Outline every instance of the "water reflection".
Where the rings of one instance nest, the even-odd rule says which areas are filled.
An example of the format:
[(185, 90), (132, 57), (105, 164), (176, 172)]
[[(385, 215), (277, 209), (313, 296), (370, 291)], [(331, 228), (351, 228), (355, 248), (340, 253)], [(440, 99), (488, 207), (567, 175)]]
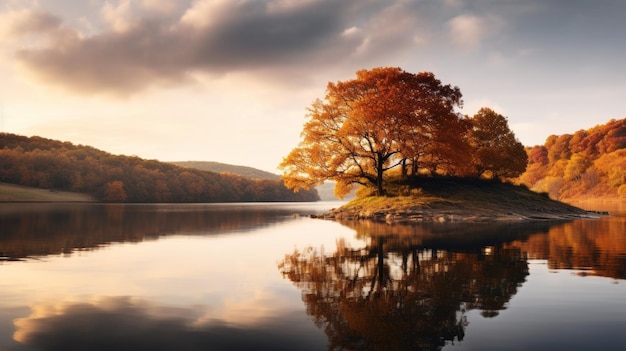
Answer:
[(140, 242), (146, 240), (153, 240), (163, 235), (181, 234), (190, 235), (223, 234), (246, 231), (269, 226), (288, 219), (296, 215), (315, 212), (311, 204), (205, 204), (171, 205), (53, 204), (0, 204), (0, 260), (18, 260), (29, 257), (56, 254), (68, 254), (76, 250), (91, 250), (115, 242)]
[(366, 221), (340, 221), (341, 224), (352, 229), (356, 232), (356, 236), (362, 240), (367, 241), (379, 236), (396, 236), (405, 241), (409, 240), (412, 245), (417, 245), (423, 248), (452, 250), (473, 251), (479, 250), (485, 246), (509, 242), (516, 240), (524, 241), (532, 234), (541, 234), (548, 233), (551, 228), (559, 223), (544, 221), (538, 221), (526, 223), (508, 222), (482, 223), (425, 223), (421, 225), (411, 225), (395, 224), (391, 226), (385, 223)]
[[(33, 262), (0, 264), (0, 350), (135, 349), (313, 349), (437, 349), (446, 348), (482, 350), (531, 349), (611, 349), (624, 344), (623, 317), (626, 310), (624, 277), (626, 269), (626, 216), (558, 223), (433, 224), (418, 226), (395, 226), (365, 222), (335, 222), (293, 216), (327, 210), (314, 204), (212, 205), (0, 205), (0, 257), (15, 259), (93, 249), (107, 245), (108, 249), (73, 255), (50, 257)], [(112, 245), (117, 242), (155, 240), (136, 245)], [(595, 277), (582, 278), (577, 275), (605, 276), (615, 280)], [(562, 269), (576, 269), (577, 274)]]
[(241, 326), (234, 326), (206, 317), (206, 308), (199, 306), (185, 308), (164, 306), (142, 299), (126, 297), (102, 297), (92, 301), (41, 305), (33, 307), (31, 316), (14, 320), (15, 327), (14, 340), (29, 349), (57, 351), (74, 350), (134, 350), (252, 350), (261, 348), (271, 350), (316, 350), (324, 346), (313, 336), (288, 334), (281, 332), (294, 321), (290, 315), (276, 316), (253, 325)]
[(535, 234), (524, 240), (517, 240), (505, 245), (509, 248), (517, 248), (528, 253), (529, 258), (547, 260), (550, 269), (573, 269), (581, 271), (580, 275), (592, 275), (609, 277), (617, 279), (626, 279), (626, 217), (605, 217), (599, 220), (592, 221), (586, 220), (580, 220), (551, 227), (547, 235)]
[(584, 273), (621, 279), (626, 278), (626, 217), (605, 217), (599, 220), (581, 220), (565, 223), (538, 222), (525, 224), (513, 223), (467, 224), (437, 224), (417, 226), (380, 224), (363, 221), (348, 221), (341, 223), (355, 230), (364, 245), (354, 248), (339, 240), (335, 252), (325, 252), (324, 248), (307, 247), (286, 255), (279, 265), (280, 272), (299, 288), (308, 313), (313, 317), (316, 325), (325, 331), (329, 339), (329, 349), (402, 350), (406, 349), (437, 350), (444, 346), (462, 341), (468, 324), (467, 315), (470, 310), (478, 310), (484, 319), (498, 316), (525, 281), (529, 273), (528, 259), (548, 260), (549, 269), (578, 269)]
[[(528, 272), (527, 257), (518, 247), (505, 247), (501, 244), (509, 236), (526, 237), (537, 228), (522, 226), (513, 227), (509, 225), (440, 227), (441, 233), (431, 228), (408, 226), (387, 226), (364, 222), (345, 222), (357, 230), (357, 235), (366, 241), (365, 247), (353, 248), (339, 240), (336, 252), (326, 253), (323, 248), (309, 247), (289, 253), (279, 265), (280, 272), (302, 290), (302, 298), (316, 325), (324, 330), (329, 339), (329, 349), (404, 350), (408, 349), (429, 350), (439, 349), (446, 344), (461, 341), (465, 335), (466, 311), (480, 309), (484, 318), (496, 317), (526, 279)], [(464, 250), (456, 250), (455, 238), (464, 242)], [(496, 232), (502, 235), (496, 239), (492, 237)], [(507, 228), (516, 230), (501, 231)]]

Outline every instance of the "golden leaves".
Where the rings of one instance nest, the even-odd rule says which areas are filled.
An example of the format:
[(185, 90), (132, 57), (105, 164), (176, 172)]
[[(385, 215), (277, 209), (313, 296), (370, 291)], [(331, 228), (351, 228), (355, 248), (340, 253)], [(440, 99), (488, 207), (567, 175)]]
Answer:
[[(429, 72), (414, 74), (392, 67), (358, 71), (356, 79), (328, 84), (324, 100), (316, 100), (307, 111), (308, 119), (301, 134), (301, 142), (279, 166), (285, 171), (284, 179), (292, 177), (299, 180), (291, 180), (285, 183), (297, 186), (303, 183), (302, 179), (307, 178), (309, 183), (316, 184), (326, 180), (335, 180), (338, 184), (337, 193), (341, 194), (354, 183), (369, 183), (383, 193), (382, 182), (384, 172), (400, 164), (405, 159), (418, 160), (418, 154), (423, 150), (419, 147), (427, 147), (430, 155), (438, 155), (436, 159), (449, 163), (445, 155), (443, 143), (424, 143), (426, 141), (456, 138), (457, 140), (447, 140), (458, 150), (462, 150), (464, 128), (453, 109), (461, 104), (461, 94), (459, 88), (443, 85)], [(439, 139), (434, 138), (434, 133), (447, 134)]]

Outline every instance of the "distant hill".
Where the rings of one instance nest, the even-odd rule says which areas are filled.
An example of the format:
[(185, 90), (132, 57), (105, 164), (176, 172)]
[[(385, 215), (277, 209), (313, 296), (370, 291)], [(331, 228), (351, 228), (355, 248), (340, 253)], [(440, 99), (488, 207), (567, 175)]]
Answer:
[(566, 201), (591, 200), (626, 200), (626, 119), (611, 120), (605, 124), (596, 126), (586, 130), (579, 130), (572, 134), (554, 135), (549, 136), (544, 144), (526, 148), (529, 158), (529, 162), (525, 173), (519, 177), (519, 181), (535, 191), (548, 193), (551, 198)]
[(347, 201), (351, 200), (355, 198), (355, 190), (352, 191), (346, 196), (342, 199), (338, 199), (334, 194), (334, 190), (335, 184), (331, 182), (325, 182), (324, 184), (320, 185), (315, 188), (320, 196), (321, 200), (326, 201), (341, 201), (339, 200)]
[[(257, 179), (264, 179), (277, 180), (281, 179), (280, 175), (245, 166), (234, 165), (207, 161), (177, 161), (169, 163), (179, 166), (221, 173), (230, 173)], [(319, 195), (321, 201), (338, 201), (334, 194), (334, 183), (327, 182), (315, 188)], [(343, 200), (349, 200), (355, 197), (353, 192)]]
[(217, 162), (205, 161), (175, 161), (170, 163), (182, 167), (200, 169), (198, 170), (210, 171), (220, 173), (230, 173), (256, 179), (265, 179), (276, 180), (281, 179), (279, 175), (261, 170), (252, 167), (226, 164)]
[(294, 192), (286, 188), (280, 179), (255, 179), (231, 173), (220, 173), (182, 167), (154, 160), (147, 160), (132, 156), (114, 155), (91, 147), (34, 136), (29, 137), (6, 133), (0, 133), (0, 182), (36, 188), (87, 194), (99, 201), (116, 202), (254, 202), (277, 201), (316, 201), (320, 198), (315, 190)]

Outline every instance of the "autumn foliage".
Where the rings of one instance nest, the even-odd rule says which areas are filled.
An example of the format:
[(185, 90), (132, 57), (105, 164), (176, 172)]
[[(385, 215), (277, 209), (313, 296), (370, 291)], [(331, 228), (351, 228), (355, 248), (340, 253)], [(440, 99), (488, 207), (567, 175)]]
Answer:
[(510, 178), (517, 177), (525, 171), (528, 158), (523, 146), (515, 137), (514, 133), (509, 129), (507, 119), (503, 116), (488, 108), (482, 108), (475, 114), (471, 120), (472, 128), (470, 132), (470, 139), (473, 147), (474, 163), (476, 175), (481, 176), (487, 176), (493, 178)]
[[(437, 174), (499, 178), (519, 176), (526, 163), (526, 155), (522, 146), (508, 128), (506, 118), (486, 108), (473, 118), (467, 118), (456, 110), (462, 106), (462, 95), (458, 87), (442, 84), (430, 71), (414, 74), (395, 68), (377, 68), (358, 71), (356, 79), (328, 84), (324, 100), (316, 100), (309, 109), (300, 144), (284, 159), (280, 166), (284, 172), (283, 178), (288, 188), (307, 189), (329, 179), (336, 182), (335, 194), (342, 197), (356, 184), (372, 188), (380, 195), (385, 194), (385, 172), (395, 169), (402, 177)], [(520, 158), (517, 162), (510, 163), (512, 158)]]
[(555, 135), (549, 136), (544, 144), (527, 148), (529, 162), (526, 172), (520, 176), (519, 181), (534, 190), (548, 193), (552, 198), (564, 200), (577, 200), (595, 198), (626, 198), (626, 119), (612, 120), (605, 124), (596, 126), (586, 130), (579, 130), (573, 134)]
[(114, 202), (220, 202), (279, 201), (314, 201), (319, 200), (316, 190), (299, 193), (295, 193), (284, 186), (280, 180), (260, 179), (253, 179), (233, 174), (219, 173), (181, 167), (153, 160), (147, 160), (132, 156), (113, 155), (91, 147), (37, 137), (28, 137), (4, 133), (0, 133), (0, 182), (16, 184), (33, 187), (77, 192), (90, 194), (103, 201)]

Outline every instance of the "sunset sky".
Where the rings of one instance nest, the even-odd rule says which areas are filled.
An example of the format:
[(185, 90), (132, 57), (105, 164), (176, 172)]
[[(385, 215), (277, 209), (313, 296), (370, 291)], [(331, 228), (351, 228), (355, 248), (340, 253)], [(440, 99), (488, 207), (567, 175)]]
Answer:
[(247, 0), (0, 0), (0, 131), (30, 136), (34, 135), (92, 146), (108, 152), (164, 161), (203, 160), (245, 165), (277, 173), (276, 166), (298, 142), (307, 107), (317, 98), (323, 98), (327, 82), (354, 78), (356, 70), (384, 66), (400, 67), (409, 72), (431, 71), (444, 83), (459, 86), (464, 96), (464, 114), (472, 115), (481, 107), (489, 107), (508, 117), (511, 128), (524, 145), (543, 144), (547, 136), (572, 132), (626, 117), (626, 44), (626, 2), (619, 0)]

